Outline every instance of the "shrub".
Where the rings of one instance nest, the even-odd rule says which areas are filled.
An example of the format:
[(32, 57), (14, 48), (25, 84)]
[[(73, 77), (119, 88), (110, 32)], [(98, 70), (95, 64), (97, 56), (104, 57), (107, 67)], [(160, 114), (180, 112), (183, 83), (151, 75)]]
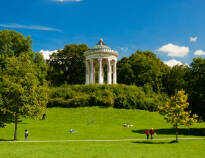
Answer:
[(55, 87), (51, 88), (50, 93), (50, 97), (48, 105), (48, 107), (58, 106), (67, 107), (77, 107), (92, 106), (113, 107), (117, 108), (136, 109), (140, 109), (152, 111), (156, 111), (158, 106), (159, 105), (163, 105), (166, 100), (167, 97), (161, 94), (156, 93), (150, 88), (146, 86), (147, 87), (142, 87), (122, 85), (64, 85), (60, 87)]

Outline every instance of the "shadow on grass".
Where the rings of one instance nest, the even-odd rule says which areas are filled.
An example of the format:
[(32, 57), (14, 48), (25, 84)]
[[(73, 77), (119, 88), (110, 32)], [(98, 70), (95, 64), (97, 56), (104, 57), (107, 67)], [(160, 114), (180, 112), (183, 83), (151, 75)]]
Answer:
[(2, 141), (14, 141), (14, 139), (0, 139), (0, 143)]
[[(179, 136), (180, 135), (186, 135), (201, 136), (205, 136), (205, 128), (182, 128), (178, 129)], [(176, 134), (176, 130), (173, 128), (167, 128), (163, 129), (155, 129), (155, 131), (159, 136), (159, 134), (166, 135), (174, 135)], [(141, 134), (145, 134), (145, 131), (148, 129), (141, 129), (139, 130), (132, 130), (132, 132)]]
[(165, 142), (151, 141), (137, 141), (131, 143), (144, 144), (168, 144), (179, 143), (175, 140), (167, 142)]

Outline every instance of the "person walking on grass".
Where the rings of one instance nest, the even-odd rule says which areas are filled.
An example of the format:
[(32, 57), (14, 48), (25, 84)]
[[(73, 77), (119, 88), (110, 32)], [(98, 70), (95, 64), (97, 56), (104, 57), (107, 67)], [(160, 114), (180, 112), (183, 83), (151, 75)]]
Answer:
[(147, 140), (149, 140), (150, 130), (148, 128), (146, 131)]
[(25, 133), (25, 141), (27, 141), (28, 134), (28, 130), (26, 128)]
[(155, 134), (155, 132), (153, 128), (150, 130), (151, 140), (153, 139), (153, 135)]

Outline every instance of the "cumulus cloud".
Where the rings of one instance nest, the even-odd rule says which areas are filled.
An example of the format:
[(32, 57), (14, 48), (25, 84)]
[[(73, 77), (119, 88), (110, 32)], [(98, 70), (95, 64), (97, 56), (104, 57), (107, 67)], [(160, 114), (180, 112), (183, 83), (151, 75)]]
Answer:
[(82, 2), (84, 0), (55, 0), (53, 1), (60, 2)]
[(198, 56), (202, 55), (205, 55), (205, 51), (201, 50), (196, 50), (194, 53), (194, 55), (200, 55)]
[(158, 49), (159, 52), (165, 53), (169, 56), (174, 57), (185, 57), (187, 54), (188, 56), (189, 50), (190, 52), (189, 47), (175, 45), (171, 43), (168, 44), (163, 46)]
[(190, 37), (190, 42), (196, 42), (198, 39), (198, 37)]
[(57, 52), (59, 50), (48, 51), (50, 50), (40, 50), (40, 54), (41, 52), (42, 54), (44, 58), (44, 59), (48, 60), (50, 58), (50, 54), (51, 56), (52, 54)]
[(172, 60), (164, 61), (163, 62), (170, 67), (172, 67), (176, 65), (187, 65), (189, 64), (183, 63), (174, 59), (170, 59)]
[(61, 30), (55, 28), (43, 26), (34, 25), (26, 26), (28, 25), (14, 24), (0, 24), (0, 27), (9, 28), (17, 28), (24, 29), (37, 30), (50, 31), (54, 31), (61, 32)]

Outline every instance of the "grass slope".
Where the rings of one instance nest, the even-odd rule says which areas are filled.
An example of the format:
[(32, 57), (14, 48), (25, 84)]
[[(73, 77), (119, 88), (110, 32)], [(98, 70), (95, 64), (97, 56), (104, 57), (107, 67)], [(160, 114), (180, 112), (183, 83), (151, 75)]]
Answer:
[[(175, 131), (171, 129), (171, 125), (166, 123), (162, 116), (155, 112), (151, 112), (140, 110), (135, 110), (117, 109), (111, 108), (89, 107), (83, 108), (49, 108), (48, 111), (46, 120), (38, 120), (22, 119), (22, 122), (19, 123), (18, 130), (18, 140), (24, 140), (24, 130), (28, 128), (29, 134), (29, 140), (56, 140), (79, 139), (126, 139), (145, 138), (145, 129), (149, 128), (154, 128), (157, 132), (158, 135), (154, 138), (175, 138)], [(183, 129), (178, 133), (182, 135), (181, 137), (196, 137), (203, 136), (205, 131), (205, 123), (194, 125), (191, 130)], [(10, 124), (4, 129), (0, 127), (0, 139), (4, 140), (8, 140), (13, 139), (14, 124)], [(124, 122), (135, 125), (133, 127), (127, 128), (123, 127)], [(77, 133), (70, 134), (68, 130), (73, 129)]]
[[(155, 128), (158, 134), (155, 138), (175, 138), (175, 131), (171, 129), (171, 125), (167, 124), (159, 114), (155, 112), (149, 112), (141, 110), (131, 110), (107, 108), (91, 107), (87, 108), (72, 108), (68, 109), (60, 108), (52, 108), (48, 109), (47, 120), (38, 120), (22, 119), (22, 123), (19, 123), (18, 134), (19, 140), (24, 140), (24, 130), (28, 128), (29, 134), (29, 140), (65, 140), (72, 139), (70, 140), (105, 139), (130, 139), (145, 138), (144, 130), (148, 128)], [(142, 158), (144, 157), (149, 158), (153, 157), (164, 158), (171, 158), (175, 157), (180, 158), (203, 158), (205, 155), (205, 140), (180, 140), (180, 143), (173, 143), (169, 141), (141, 141), (119, 142), (62, 142), (40, 143), (15, 143), (0, 142), (0, 157), (9, 158), (24, 158), (28, 157), (33, 158), (82, 158), (105, 158), (130, 158), (137, 157)], [(205, 123), (193, 125), (190, 130), (186, 129), (180, 129), (180, 137), (203, 137), (205, 134)], [(10, 124), (4, 129), (0, 127), (0, 140), (6, 140), (13, 139), (14, 124)], [(134, 124), (134, 126), (129, 128), (122, 127), (124, 123)], [(72, 127), (77, 133), (70, 134), (69, 131)], [(94, 123), (91, 122), (94, 118)], [(89, 126), (88, 123), (92, 123)]]

